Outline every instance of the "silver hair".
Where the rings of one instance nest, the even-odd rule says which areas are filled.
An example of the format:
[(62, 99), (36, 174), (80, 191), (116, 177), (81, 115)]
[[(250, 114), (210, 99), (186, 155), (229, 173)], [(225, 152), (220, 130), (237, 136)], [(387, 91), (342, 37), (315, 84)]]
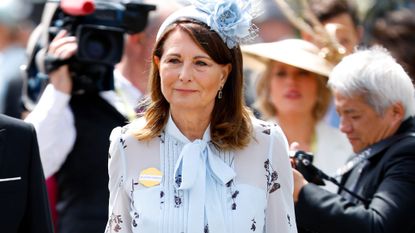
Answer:
[(390, 54), (387, 50), (379, 46), (375, 46), (371, 48), (359, 50), (343, 59), (331, 72), (328, 84), (331, 89), (336, 91), (340, 94), (349, 97), (357, 95), (361, 95), (369, 106), (370, 106), (382, 117), (387, 108), (393, 104), (397, 103), (401, 103), (405, 110), (404, 120), (409, 117), (415, 115), (415, 97), (413, 84), (409, 76)]

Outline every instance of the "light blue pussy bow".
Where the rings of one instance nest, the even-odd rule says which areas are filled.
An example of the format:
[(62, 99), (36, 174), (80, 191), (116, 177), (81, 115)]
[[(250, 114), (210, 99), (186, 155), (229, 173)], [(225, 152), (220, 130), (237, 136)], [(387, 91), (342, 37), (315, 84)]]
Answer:
[(217, 183), (225, 185), (236, 176), (233, 169), (211, 150), (207, 142), (199, 139), (194, 141), (187, 143), (183, 148), (175, 165), (175, 169), (174, 176), (176, 180), (181, 179), (181, 182), (176, 183), (178, 190), (188, 191), (189, 197), (188, 228), (187, 233), (194, 233), (203, 232), (206, 217), (210, 232), (226, 232), (225, 220), (218, 194), (215, 192)]

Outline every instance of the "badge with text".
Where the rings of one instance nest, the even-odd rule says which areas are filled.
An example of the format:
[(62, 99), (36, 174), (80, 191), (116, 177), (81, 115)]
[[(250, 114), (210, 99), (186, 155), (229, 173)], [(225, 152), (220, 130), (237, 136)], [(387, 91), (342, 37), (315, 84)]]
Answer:
[(159, 170), (155, 168), (148, 168), (142, 171), (141, 172), (139, 178), (139, 183), (144, 186), (146, 187), (150, 187), (155, 186), (160, 184), (162, 179), (162, 172)]

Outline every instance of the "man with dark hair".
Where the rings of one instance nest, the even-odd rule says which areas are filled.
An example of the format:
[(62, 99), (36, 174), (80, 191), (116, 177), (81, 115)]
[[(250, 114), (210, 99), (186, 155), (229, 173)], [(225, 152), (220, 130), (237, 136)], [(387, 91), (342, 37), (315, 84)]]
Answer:
[[(363, 30), (360, 24), (355, 5), (345, 0), (310, 0), (309, 3), (312, 11), (320, 22), (325, 28), (327, 32), (336, 38), (338, 43), (344, 47), (345, 52), (342, 56), (353, 53), (354, 49), (358, 46), (362, 38)], [(332, 103), (326, 116), (327, 122), (334, 127), (339, 127), (339, 118)], [(319, 41), (314, 40), (311, 36), (302, 31), (302, 37), (306, 40), (310, 41), (321, 47), (325, 46)], [(331, 62), (335, 63), (338, 62), (337, 60)]]
[(335, 17), (345, 14), (349, 15), (353, 25), (356, 27), (360, 25), (360, 21), (358, 17), (356, 6), (345, 0), (311, 0), (310, 3), (313, 11), (321, 22), (324, 23)]
[[(335, 26), (335, 35), (338, 41), (346, 50), (346, 54), (352, 53), (354, 49), (359, 43), (361, 39), (362, 35), (362, 30), (357, 13), (356, 7), (348, 1), (344, 0), (309, 0), (310, 7), (312, 11), (323, 25), (327, 28), (329, 24), (330, 25)], [(303, 33), (303, 38), (310, 41), (310, 36)]]

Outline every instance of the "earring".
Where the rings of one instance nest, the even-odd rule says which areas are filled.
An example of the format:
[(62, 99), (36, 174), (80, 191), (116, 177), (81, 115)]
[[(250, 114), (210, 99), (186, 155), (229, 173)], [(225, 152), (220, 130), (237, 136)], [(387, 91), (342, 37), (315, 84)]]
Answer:
[(218, 95), (218, 99), (222, 99), (222, 89), (223, 88), (219, 89)]

